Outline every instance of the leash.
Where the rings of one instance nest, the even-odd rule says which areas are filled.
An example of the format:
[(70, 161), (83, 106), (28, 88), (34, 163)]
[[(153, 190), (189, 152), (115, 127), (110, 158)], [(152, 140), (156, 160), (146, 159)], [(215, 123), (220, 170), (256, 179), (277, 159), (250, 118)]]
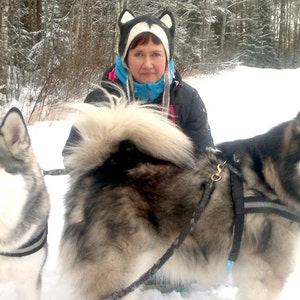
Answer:
[(195, 228), (196, 224), (204, 210), (215, 188), (215, 183), (221, 180), (222, 178), (221, 174), (225, 167), (225, 163), (217, 165), (217, 172), (212, 175), (209, 182), (205, 184), (204, 192), (195, 209), (189, 224), (186, 229), (182, 231), (171, 245), (163, 255), (148, 271), (143, 274), (139, 278), (126, 288), (114, 293), (108, 297), (103, 300), (116, 300), (121, 298), (127, 295), (132, 292), (139, 287), (144, 283), (162, 267), (169, 258), (173, 255), (175, 250), (180, 247), (180, 246), (191, 232)]
[(42, 170), (43, 177), (44, 176), (49, 175), (51, 176), (64, 175), (68, 174), (67, 170), (65, 169), (53, 169), (49, 170)]

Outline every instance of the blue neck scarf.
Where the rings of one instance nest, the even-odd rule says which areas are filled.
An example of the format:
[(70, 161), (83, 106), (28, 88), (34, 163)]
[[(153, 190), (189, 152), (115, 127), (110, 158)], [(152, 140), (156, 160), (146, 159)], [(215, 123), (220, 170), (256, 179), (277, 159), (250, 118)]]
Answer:
[[(151, 102), (158, 98), (158, 96), (164, 92), (164, 87), (165, 89), (166, 83), (163, 76), (160, 80), (154, 83), (144, 84), (139, 83), (133, 80), (134, 92), (135, 95), (138, 99), (143, 100), (149, 101)], [(120, 55), (118, 55), (116, 59), (116, 74), (118, 78), (121, 82), (124, 87), (126, 88), (128, 73), (126, 69), (124, 67), (122, 63)], [(171, 83), (174, 77), (175, 68), (174, 66), (174, 62), (172, 59), (170, 62), (170, 83)]]

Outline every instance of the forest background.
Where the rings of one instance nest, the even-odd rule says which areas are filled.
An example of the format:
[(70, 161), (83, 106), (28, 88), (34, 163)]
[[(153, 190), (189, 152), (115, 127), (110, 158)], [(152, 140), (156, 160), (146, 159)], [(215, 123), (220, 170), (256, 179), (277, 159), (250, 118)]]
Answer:
[(0, 116), (5, 107), (17, 102), (24, 112), (29, 123), (46, 118), (56, 104), (73, 101), (82, 98), (100, 82), (103, 71), (114, 63), (118, 48), (118, 33), (117, 20), (123, 8), (127, 8), (137, 15), (148, 13), (159, 16), (163, 10), (168, 9), (174, 13), (176, 21), (175, 58), (176, 68), (184, 75), (214, 72), (240, 64), (252, 67), (282, 69), (300, 67), (300, 0), (189, 0), (183, 1), (139, 0), (0, 0)]

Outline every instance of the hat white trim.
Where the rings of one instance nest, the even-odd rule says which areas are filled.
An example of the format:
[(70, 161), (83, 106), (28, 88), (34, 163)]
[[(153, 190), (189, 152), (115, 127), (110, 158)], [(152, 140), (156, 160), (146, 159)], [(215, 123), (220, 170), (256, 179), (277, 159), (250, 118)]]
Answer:
[(134, 38), (140, 34), (145, 32), (149, 32), (153, 34), (158, 37), (161, 41), (165, 49), (167, 57), (168, 62), (170, 58), (170, 54), (169, 43), (167, 35), (165, 32), (159, 25), (155, 24), (151, 24), (151, 26), (149, 26), (149, 24), (145, 22), (140, 22), (133, 26), (129, 33), (125, 49), (124, 50), (122, 57), (121, 58), (123, 62), (125, 58), (129, 47)]

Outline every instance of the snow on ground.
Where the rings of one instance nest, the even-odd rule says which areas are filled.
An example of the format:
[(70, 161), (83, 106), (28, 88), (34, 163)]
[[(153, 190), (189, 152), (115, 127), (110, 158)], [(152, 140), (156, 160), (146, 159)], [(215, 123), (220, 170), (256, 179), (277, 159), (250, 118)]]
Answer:
[(210, 75), (203, 77), (196, 77), (188, 78), (188, 82), (197, 89), (206, 106), (213, 136), (216, 143), (231, 140), (250, 137), (265, 132), (275, 125), (295, 117), (300, 109), (300, 94), (299, 89), (300, 69), (285, 69), (281, 70), (267, 69), (259, 69), (240, 66), (230, 71), (225, 71), (216, 75)]
[[(213, 75), (189, 77), (187, 81), (198, 90), (207, 108), (212, 133), (216, 143), (224, 141), (250, 137), (264, 132), (279, 123), (295, 117), (300, 110), (299, 87), (300, 69), (288, 70), (259, 69), (240, 66), (232, 70), (226, 71)], [(63, 224), (63, 196), (67, 188), (68, 175), (63, 176), (44, 176), (50, 196), (52, 207), (49, 222), (49, 254), (43, 275), (43, 285), (42, 300), (84, 300), (72, 293), (72, 289), (60, 276), (58, 262), (58, 249), (61, 231)], [(41, 122), (29, 127), (29, 131), (35, 152), (42, 168), (46, 170), (63, 167), (61, 152), (69, 132), (70, 126), (68, 122), (57, 122)], [(144, 292), (141, 300), (197, 300), (228, 300), (233, 299), (236, 289), (230, 285), (230, 277), (219, 287), (206, 288), (196, 284), (188, 287), (183, 293), (175, 292), (167, 294), (162, 294), (157, 290), (151, 290)], [(300, 275), (300, 270), (292, 275), (282, 295), (282, 299), (289, 300), (298, 299), (299, 291), (298, 283)], [(12, 285), (0, 285), (0, 300), (15, 299)]]

